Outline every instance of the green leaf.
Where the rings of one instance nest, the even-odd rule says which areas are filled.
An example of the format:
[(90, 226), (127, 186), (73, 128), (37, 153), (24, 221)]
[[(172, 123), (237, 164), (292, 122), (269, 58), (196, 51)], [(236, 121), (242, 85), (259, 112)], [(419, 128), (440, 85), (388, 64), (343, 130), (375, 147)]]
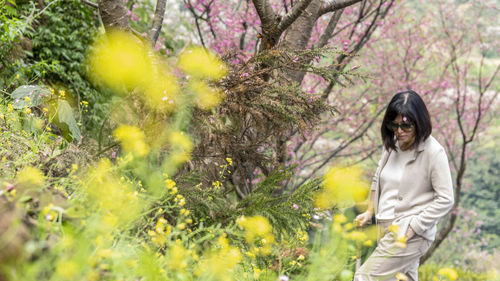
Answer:
[[(41, 104), (44, 96), (50, 95), (50, 91), (45, 87), (29, 85), (25, 85), (19, 87), (11, 93), (11, 97), (14, 101), (13, 108), (17, 109), (21, 109), (26, 106), (30, 108), (31, 107), (37, 106)], [(27, 97), (29, 97), (29, 101), (26, 100)]]
[[(63, 100), (59, 100), (58, 105), (58, 112), (57, 119), (59, 124), (57, 124), (63, 132), (64, 137), (71, 142), (71, 137), (77, 141), (81, 139), (81, 133), (74, 116), (73, 110), (67, 101)], [(66, 130), (70, 130), (71, 136), (68, 136)], [(61, 126), (60, 124), (63, 124), (67, 126)]]
[(17, 13), (16, 9), (13, 7), (9, 5), (7, 5), (3, 8), (5, 8), (7, 12), (11, 15), (16, 15)]
[(22, 196), (19, 200), (19, 202), (24, 203), (30, 202), (32, 201), (32, 197), (28, 195), (24, 195), (26, 196)]

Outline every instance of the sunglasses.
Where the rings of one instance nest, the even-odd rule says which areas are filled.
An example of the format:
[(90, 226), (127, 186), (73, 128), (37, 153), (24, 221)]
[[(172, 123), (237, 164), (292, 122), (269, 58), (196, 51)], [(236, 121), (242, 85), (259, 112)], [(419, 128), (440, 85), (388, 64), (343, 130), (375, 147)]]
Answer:
[(415, 126), (411, 123), (404, 123), (398, 124), (394, 122), (390, 122), (392, 123), (387, 123), (386, 126), (389, 129), (395, 132), (400, 128), (405, 132), (407, 132), (411, 131), (414, 127)]

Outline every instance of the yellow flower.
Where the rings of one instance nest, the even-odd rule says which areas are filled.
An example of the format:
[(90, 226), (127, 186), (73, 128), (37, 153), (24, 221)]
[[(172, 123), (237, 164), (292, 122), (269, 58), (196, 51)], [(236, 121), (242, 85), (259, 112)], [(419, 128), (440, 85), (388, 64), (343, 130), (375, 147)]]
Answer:
[(342, 231), (342, 226), (338, 223), (333, 223), (332, 226), (333, 231), (337, 233), (341, 233)]
[(212, 182), (212, 186), (214, 186), (214, 188), (218, 190), (219, 189), (222, 187), (222, 184), (218, 181), (214, 182)]
[(363, 244), (363, 246), (370, 247), (374, 246), (373, 245), (373, 241), (371, 240), (366, 240)]
[(8, 112), (12, 112), (13, 110), (13, 105), (9, 103), (8, 106)]
[(26, 95), (25, 100), (27, 102), (31, 101), (31, 99), (28, 95), (27, 97)]
[(186, 209), (182, 208), (180, 211), (181, 215), (188, 216), (190, 213), (190, 211)]
[(500, 275), (497, 269), (493, 269), (489, 270), (487, 274), (490, 281), (491, 280), (499, 280)]
[(30, 114), (31, 113), (31, 109), (30, 108), (26, 108), (25, 111), (26, 114)]
[(335, 214), (333, 217), (333, 221), (337, 223), (340, 223), (341, 224), (347, 221), (347, 217), (346, 219), (345, 215), (341, 214)]
[[(272, 228), (268, 220), (261, 216), (248, 217), (241, 216), (237, 221), (238, 225), (245, 230), (245, 238), (248, 243), (253, 244), (257, 238), (260, 238), (262, 243), (270, 245), (274, 243), (274, 237), (272, 234)], [(269, 247), (262, 250), (264, 254), (270, 253), (271, 248)]]
[(135, 217), (141, 209), (140, 198), (134, 195), (135, 188), (127, 183), (120, 182), (119, 178), (113, 172), (113, 166), (109, 159), (104, 158), (94, 167), (89, 172), (88, 178), (83, 186), (89, 201), (94, 206), (92, 211), (103, 216), (102, 224), (99, 225), (102, 231), (107, 231), (110, 229), (124, 224), (135, 218)]
[(97, 256), (98, 254), (99, 258), (104, 259), (110, 257), (114, 254), (113, 251), (114, 250), (108, 249), (101, 249), (97, 252)]
[(406, 242), (407, 237), (405, 236), (397, 236), (395, 240), (395, 246), (399, 247), (400, 248), (405, 248), (407, 247)]
[(27, 166), (20, 171), (18, 175), (18, 180), (20, 184), (27, 185), (32, 185), (39, 186), (43, 185), (44, 181), (44, 176), (42, 172), (38, 169), (33, 167)]
[(172, 190), (174, 187), (175, 189), (176, 184), (173, 180), (169, 179), (167, 179), (166, 178), (165, 183), (167, 187), (167, 189)]
[(176, 80), (174, 76), (170, 74), (167, 70), (161, 67), (161, 63), (159, 62), (154, 64), (152, 69), (153, 73), (151, 74), (148, 82), (142, 87), (144, 91), (144, 97), (150, 106), (158, 110), (166, 109), (167, 110), (171, 110), (175, 108), (177, 96), (180, 90)]
[(106, 32), (106, 35), (98, 39), (89, 60), (94, 75), (115, 90), (119, 90), (124, 86), (130, 89), (142, 85), (146, 85), (153, 70), (151, 60), (148, 54), (149, 50), (145, 46), (138, 38), (128, 33), (117, 31)]
[(361, 180), (361, 171), (358, 167), (340, 168), (334, 167), (336, 168), (330, 168), (325, 175), (322, 188), (315, 196), (315, 206), (321, 209), (328, 209), (340, 204), (352, 204), (352, 202), (359, 202), (364, 200), (368, 191), (368, 184)]
[(397, 225), (390, 225), (388, 228), (389, 231), (395, 233), (395, 234), (399, 233), (399, 226)]
[(349, 233), (348, 233), (346, 237), (351, 240), (355, 241), (359, 243), (361, 243), (367, 240), (367, 235), (364, 233), (360, 231), (354, 231)]
[(113, 134), (116, 139), (120, 141), (122, 146), (125, 151), (130, 152), (138, 156), (143, 156), (147, 155), (149, 151), (149, 146), (144, 142), (145, 137), (144, 133), (138, 128), (134, 126), (125, 125), (121, 125), (113, 131)]
[(181, 244), (177, 243), (170, 248), (169, 255), (169, 261), (170, 261), (168, 265), (171, 270), (182, 270), (186, 268), (188, 264), (188, 262), (187, 258), (189, 257), (189, 253)]
[(45, 219), (48, 221), (52, 222), (56, 220), (58, 217), (57, 212), (53, 211), (49, 212), (46, 216), (45, 214)]
[(344, 225), (344, 229), (345, 231), (349, 231), (349, 230), (353, 229), (354, 225), (352, 223), (348, 223)]
[(408, 277), (404, 274), (400, 272), (398, 272), (395, 277), (397, 277), (395, 278), (399, 281), (407, 281), (408, 279)]
[(193, 145), (191, 141), (187, 135), (180, 131), (175, 131), (169, 134), (169, 141), (172, 146), (180, 148), (186, 152), (191, 152), (192, 148), (193, 150)]
[(178, 63), (181, 69), (188, 74), (193, 76), (196, 78), (202, 78), (219, 79), (226, 75), (227, 69), (220, 59), (206, 49), (199, 47), (195, 48), (191, 48), (183, 52), (179, 57)]
[(73, 279), (77, 273), (78, 272), (78, 268), (77, 264), (73, 261), (68, 260), (64, 260), (60, 262), (59, 262), (57, 266), (56, 267), (56, 272), (65, 279), (68, 280)]
[(199, 277), (195, 280), (217, 280), (226, 281), (232, 280), (233, 272), (236, 266), (242, 260), (242, 255), (238, 249), (229, 245), (229, 241), (224, 236), (220, 236), (217, 240), (218, 247), (212, 248), (209, 252), (204, 254), (203, 258), (199, 259), (199, 265), (194, 272)]
[(227, 161), (229, 166), (232, 166), (233, 164), (232, 159), (230, 158), (226, 158), (226, 162)]
[(197, 80), (193, 80), (189, 82), (189, 87), (195, 95), (195, 99), (198, 107), (204, 110), (209, 110), (216, 106), (221, 102), (222, 98), (222, 94), (218, 90), (214, 88), (209, 86), (206, 82)]
[(308, 236), (307, 232), (300, 230), (297, 233), (297, 239), (302, 243), (300, 244), (305, 244), (303, 243), (309, 240), (309, 236)]
[(457, 279), (458, 278), (458, 274), (457, 273), (454, 269), (450, 268), (442, 268), (438, 270), (438, 274), (442, 276), (443, 277), (447, 278), (448, 280), (453, 281)]
[(179, 204), (180, 206), (184, 206), (185, 204), (185, 199), (181, 199), (180, 201), (179, 199)]

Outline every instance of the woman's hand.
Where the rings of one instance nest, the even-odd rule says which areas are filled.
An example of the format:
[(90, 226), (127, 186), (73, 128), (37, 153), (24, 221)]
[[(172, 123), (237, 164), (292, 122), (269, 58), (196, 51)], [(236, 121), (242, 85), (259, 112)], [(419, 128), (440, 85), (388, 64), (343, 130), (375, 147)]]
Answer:
[(408, 228), (405, 235), (406, 237), (406, 241), (410, 240), (415, 234), (414, 230), (410, 227), (412, 226), (408, 226)]
[(371, 224), (372, 216), (373, 215), (371, 211), (367, 211), (357, 216), (354, 221), (354, 225), (360, 227), (365, 226), (363, 225)]

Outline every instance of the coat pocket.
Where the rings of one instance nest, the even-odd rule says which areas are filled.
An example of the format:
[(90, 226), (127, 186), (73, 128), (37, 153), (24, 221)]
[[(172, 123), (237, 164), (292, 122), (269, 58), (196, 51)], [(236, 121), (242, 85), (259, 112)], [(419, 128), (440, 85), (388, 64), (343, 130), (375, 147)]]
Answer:
[(403, 217), (395, 219), (392, 223), (392, 225), (396, 226), (395, 229), (396, 234), (398, 238), (403, 236), (406, 235), (412, 216), (406, 216), (408, 217)]

